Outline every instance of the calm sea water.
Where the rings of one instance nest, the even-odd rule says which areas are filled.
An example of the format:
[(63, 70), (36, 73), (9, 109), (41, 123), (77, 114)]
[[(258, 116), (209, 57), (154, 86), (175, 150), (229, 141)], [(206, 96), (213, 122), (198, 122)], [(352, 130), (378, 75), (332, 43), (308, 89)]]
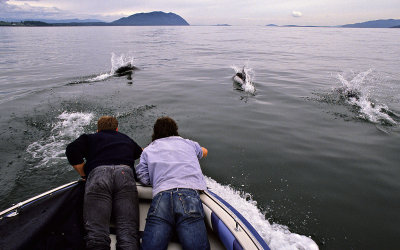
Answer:
[[(204, 174), (208, 177), (208, 185), (240, 211), (256, 228), (272, 249), (397, 249), (400, 232), (400, 139), (400, 29), (281, 28), (253, 27), (194, 27), (100, 27), (0, 28), (0, 208), (5, 209), (13, 204), (60, 185), (77, 179), (77, 175), (68, 164), (64, 154), (66, 145), (82, 133), (95, 131), (97, 118), (102, 115), (116, 115), (120, 122), (120, 130), (133, 138), (143, 147), (149, 143), (154, 122), (158, 116), (168, 115), (176, 119), (182, 136), (195, 140), (209, 149), (209, 156), (201, 161)], [(251, 76), (256, 90), (254, 94), (236, 89), (232, 80), (235, 70), (244, 66)], [(130, 78), (113, 76), (113, 69), (130, 62), (140, 68)]]

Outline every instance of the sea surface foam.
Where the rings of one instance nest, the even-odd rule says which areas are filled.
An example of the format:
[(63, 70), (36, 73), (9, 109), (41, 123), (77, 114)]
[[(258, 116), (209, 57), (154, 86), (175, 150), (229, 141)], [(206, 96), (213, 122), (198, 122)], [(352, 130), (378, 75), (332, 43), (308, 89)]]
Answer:
[(33, 159), (38, 160), (36, 167), (49, 167), (59, 162), (59, 160), (65, 160), (65, 150), (68, 143), (77, 138), (80, 134), (84, 133), (84, 128), (90, 124), (94, 117), (93, 113), (71, 112), (64, 112), (57, 117), (57, 121), (52, 124), (48, 124), (51, 128), (49, 135), (44, 139), (34, 142), (27, 147), (26, 151), (31, 155)]

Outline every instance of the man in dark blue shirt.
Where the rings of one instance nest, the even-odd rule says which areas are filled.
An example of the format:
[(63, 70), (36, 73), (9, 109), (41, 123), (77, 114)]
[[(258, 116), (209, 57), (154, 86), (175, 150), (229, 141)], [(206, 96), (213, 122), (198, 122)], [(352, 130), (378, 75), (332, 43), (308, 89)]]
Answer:
[(135, 181), (134, 161), (139, 158), (142, 152), (142, 148), (134, 141), (125, 134), (118, 132), (118, 122), (116, 118), (109, 116), (103, 116), (98, 121), (98, 129), (96, 134), (84, 134), (67, 146), (66, 153), (69, 162), (82, 177), (83, 179), (87, 179), (85, 190), (83, 215), (86, 234), (85, 238), (87, 249), (110, 249), (109, 225), (111, 216), (113, 216), (115, 221), (117, 240), (117, 249), (139, 249), (139, 238), (138, 229), (139, 225), (138, 204), (138, 196)]

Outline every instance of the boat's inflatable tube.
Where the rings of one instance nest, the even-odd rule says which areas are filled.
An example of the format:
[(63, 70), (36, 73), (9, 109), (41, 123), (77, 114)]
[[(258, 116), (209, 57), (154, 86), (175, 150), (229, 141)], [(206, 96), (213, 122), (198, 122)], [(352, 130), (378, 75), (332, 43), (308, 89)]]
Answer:
[[(250, 231), (251, 235), (252, 236), (253, 236), (262, 247), (263, 249), (267, 250), (271, 249), (269, 247), (263, 239), (258, 233), (255, 229), (240, 213), (227, 202), (220, 197), (214, 193), (208, 190), (209, 194), (210, 193), (227, 207), (230, 211), (234, 213), (234, 214), (246, 228), (246, 229)], [(233, 240), (233, 246), (237, 245), (238, 243), (240, 247), (240, 245), (237, 241), (237, 239), (236, 238), (234, 242)], [(235, 249), (241, 249), (239, 248), (232, 248)], [(237, 224), (237, 226), (236, 229), (238, 226)]]
[(206, 222), (211, 225), (212, 230), (216, 233), (226, 249), (232, 250), (247, 249), (270, 249), (263, 239), (247, 220), (235, 209), (230, 204), (214, 193), (207, 189), (201, 197), (206, 215)]
[(215, 213), (211, 213), (211, 219), (213, 231), (218, 235), (219, 239), (220, 239), (227, 250), (242, 250), (243, 248), (236, 238), (235, 237), (228, 228), (223, 222)]

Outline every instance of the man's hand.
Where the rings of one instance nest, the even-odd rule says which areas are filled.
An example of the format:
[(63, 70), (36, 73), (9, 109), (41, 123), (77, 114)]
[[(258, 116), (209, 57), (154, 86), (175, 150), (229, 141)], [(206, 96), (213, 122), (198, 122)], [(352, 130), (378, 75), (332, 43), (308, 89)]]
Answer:
[(202, 147), (201, 148), (203, 153), (203, 157), (201, 158), (205, 158), (208, 154), (208, 150), (206, 148)]

